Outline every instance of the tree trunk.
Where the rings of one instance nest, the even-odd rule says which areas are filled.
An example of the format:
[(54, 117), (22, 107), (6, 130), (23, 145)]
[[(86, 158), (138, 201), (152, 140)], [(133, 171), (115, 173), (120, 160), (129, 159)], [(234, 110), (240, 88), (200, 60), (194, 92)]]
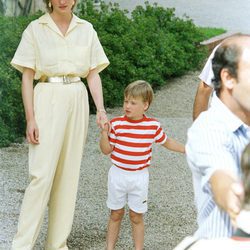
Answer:
[(5, 14), (5, 9), (4, 5), (3, 0), (0, 0), (0, 14), (3, 15)]
[(22, 11), (22, 15), (28, 15), (29, 14), (31, 10), (32, 0), (26, 0), (24, 4), (24, 6)]

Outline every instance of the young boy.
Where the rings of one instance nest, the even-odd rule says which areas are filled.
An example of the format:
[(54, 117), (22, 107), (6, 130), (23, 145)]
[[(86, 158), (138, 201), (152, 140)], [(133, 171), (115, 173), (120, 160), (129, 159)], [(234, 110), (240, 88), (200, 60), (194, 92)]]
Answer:
[(112, 166), (109, 171), (108, 182), (108, 194), (107, 205), (111, 210), (108, 226), (107, 239), (107, 250), (114, 249), (118, 236), (122, 219), (124, 214), (124, 206), (128, 202), (130, 219), (132, 225), (133, 237), (136, 250), (142, 250), (144, 243), (144, 226), (143, 215), (147, 210), (147, 202), (149, 177), (148, 168), (150, 165), (152, 154), (152, 146), (153, 142), (159, 143), (168, 149), (174, 151), (184, 153), (185, 150), (183, 145), (168, 137), (163, 131), (159, 122), (155, 119), (147, 117), (145, 114), (151, 103), (153, 98), (153, 91), (149, 83), (140, 80), (130, 83), (126, 88), (124, 94), (124, 102), (123, 107), (125, 115), (111, 120), (109, 127), (107, 124), (101, 133), (100, 145), (101, 151), (105, 154), (111, 154)]

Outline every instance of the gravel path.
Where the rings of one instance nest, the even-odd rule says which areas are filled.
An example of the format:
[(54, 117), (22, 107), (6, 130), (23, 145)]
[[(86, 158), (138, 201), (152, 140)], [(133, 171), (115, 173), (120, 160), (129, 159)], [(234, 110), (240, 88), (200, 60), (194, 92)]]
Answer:
[[(145, 216), (146, 231), (145, 240), (145, 250), (170, 250), (185, 236), (192, 233), (196, 229), (191, 176), (184, 156), (179, 154), (170, 152), (159, 146), (153, 146), (153, 162), (150, 173), (149, 208)], [(95, 116), (91, 115), (89, 132), (81, 169), (80, 183), (72, 232), (69, 238), (69, 248), (75, 250), (100, 250), (105, 248), (105, 242), (106, 226), (109, 212), (106, 206), (106, 190), (107, 175), (110, 165), (109, 157), (102, 155), (98, 147), (99, 132), (95, 124)], [(24, 190), (28, 182), (27, 153), (27, 144), (22, 144), (0, 149), (0, 249), (5, 250), (10, 249), (11, 241), (15, 231)], [(184, 143), (186, 139), (187, 128), (191, 125), (192, 109), (193, 101), (198, 82), (198, 72), (192, 72), (182, 77), (170, 80), (168, 84), (160, 90), (156, 92), (155, 99), (147, 114), (159, 119), (170, 136)], [(130, 225), (127, 214), (123, 221), (119, 240), (117, 244), (117, 250), (126, 250), (133, 249)], [(39, 250), (43, 249), (46, 232), (47, 215), (36, 245), (34, 249)], [(107, 110), (110, 118), (123, 113), (121, 108)]]

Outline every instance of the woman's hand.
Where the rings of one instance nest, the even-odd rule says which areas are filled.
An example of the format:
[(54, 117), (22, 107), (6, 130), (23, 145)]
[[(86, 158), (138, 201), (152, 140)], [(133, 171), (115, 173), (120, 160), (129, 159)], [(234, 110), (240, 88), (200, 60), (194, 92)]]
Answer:
[(35, 120), (33, 118), (32, 120), (27, 122), (26, 133), (26, 138), (28, 142), (28, 143), (35, 144), (39, 144), (39, 130)]
[(102, 111), (97, 111), (96, 117), (96, 121), (99, 128), (103, 129), (105, 128), (105, 124), (109, 124), (109, 121), (107, 117), (106, 112), (101, 110)]

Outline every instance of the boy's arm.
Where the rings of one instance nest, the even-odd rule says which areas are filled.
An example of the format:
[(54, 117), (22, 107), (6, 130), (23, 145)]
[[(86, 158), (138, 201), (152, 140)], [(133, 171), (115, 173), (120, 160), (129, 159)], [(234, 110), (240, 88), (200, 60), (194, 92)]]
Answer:
[(178, 142), (171, 138), (167, 138), (167, 139), (164, 144), (162, 144), (164, 147), (172, 151), (183, 153), (185, 153), (185, 146), (182, 144)]
[(113, 147), (115, 147), (111, 145), (109, 139), (109, 126), (110, 125), (106, 124), (104, 125), (104, 129), (102, 129), (101, 133), (100, 144), (100, 148), (103, 154), (107, 155), (111, 153), (113, 151)]

